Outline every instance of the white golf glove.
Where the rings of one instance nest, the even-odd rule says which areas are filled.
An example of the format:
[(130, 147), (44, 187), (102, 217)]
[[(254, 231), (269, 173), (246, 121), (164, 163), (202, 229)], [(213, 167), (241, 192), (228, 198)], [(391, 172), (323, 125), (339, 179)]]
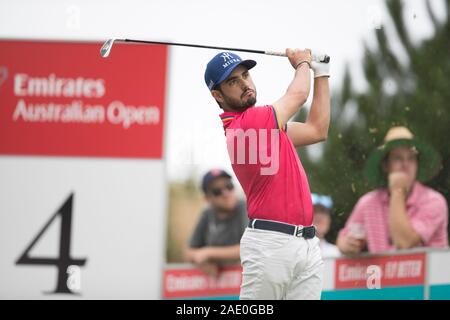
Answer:
[[(330, 77), (330, 62), (327, 63), (317, 62), (313, 60), (311, 64), (311, 68), (313, 69), (314, 73), (314, 78), (321, 77)], [(323, 58), (324, 54), (313, 54), (313, 59), (316, 58), (315, 60), (320, 60)]]

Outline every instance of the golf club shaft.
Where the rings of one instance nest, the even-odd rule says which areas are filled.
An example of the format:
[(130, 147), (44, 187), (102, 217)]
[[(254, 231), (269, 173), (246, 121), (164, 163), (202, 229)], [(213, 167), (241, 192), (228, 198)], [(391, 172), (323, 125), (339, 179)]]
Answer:
[[(235, 51), (253, 53), (258, 54), (262, 54), (285, 57), (286, 55), (285, 53), (272, 51), (267, 51), (250, 49), (236, 48), (223, 47), (215, 46), (210, 46), (194, 44), (178, 43), (174, 42), (152, 41), (145, 40), (127, 39), (115, 39), (115, 41), (124, 42), (139, 43), (150, 44), (171, 45), (178, 46), (191, 47), (200, 48), (213, 49), (229, 51)], [(324, 62), (328, 63), (330, 59), (326, 54), (322, 59), (318, 58), (312, 60), (316, 60), (319, 62)]]
[(116, 41), (132, 42), (139, 43), (154, 44), (169, 45), (180, 46), (189, 47), (202, 48), (213, 49), (231, 51), (236, 51), (253, 53), (260, 54), (265, 54), (265, 51), (259, 50), (246, 49), (238, 48), (230, 48), (214, 46), (210, 46), (193, 44), (177, 43), (173, 42), (151, 41), (142, 40), (126, 39), (120, 40), (122, 39), (116, 39)]

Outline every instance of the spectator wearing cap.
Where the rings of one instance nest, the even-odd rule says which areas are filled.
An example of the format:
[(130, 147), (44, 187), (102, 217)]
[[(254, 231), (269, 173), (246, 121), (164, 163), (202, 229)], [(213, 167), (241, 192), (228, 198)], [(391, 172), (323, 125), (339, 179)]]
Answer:
[(320, 240), (320, 247), (323, 258), (335, 258), (340, 256), (341, 254), (337, 246), (333, 244), (328, 242), (325, 237), (328, 232), (330, 228), (331, 222), (331, 211), (333, 207), (333, 202), (330, 196), (315, 194), (317, 193), (312, 193), (311, 195), (314, 213), (314, 223), (313, 223), (316, 228), (316, 235)]
[(205, 272), (210, 275), (217, 275), (220, 266), (224, 264), (239, 263), (240, 255), (240, 240), (248, 224), (246, 205), (245, 201), (238, 199), (234, 187), (231, 176), (226, 171), (219, 169), (214, 169), (205, 174), (202, 181), (202, 189), (209, 206), (203, 211), (191, 237), (188, 248), (185, 254), (187, 261), (195, 264)]
[(448, 236), (447, 232), (448, 218), (448, 208), (445, 198), (438, 192), (422, 184), (432, 178), (441, 168), (440, 156), (431, 146), (415, 138), (411, 132), (405, 127), (393, 127), (387, 133), (384, 139), (384, 144), (376, 149), (369, 157), (366, 164), (365, 171), (370, 183), (379, 188), (366, 194), (358, 201), (344, 227), (339, 233), (337, 244), (342, 253), (359, 253), (367, 245), (368, 251), (372, 253), (398, 249), (406, 249), (416, 247), (448, 247)]

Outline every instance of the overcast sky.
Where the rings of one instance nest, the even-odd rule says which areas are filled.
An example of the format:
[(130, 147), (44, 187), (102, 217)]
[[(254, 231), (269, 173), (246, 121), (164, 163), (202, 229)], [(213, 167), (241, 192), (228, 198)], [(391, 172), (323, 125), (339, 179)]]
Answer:
[[(365, 89), (360, 67), (362, 54), (363, 42), (373, 43), (373, 29), (382, 26), (390, 30), (384, 3), (380, 0), (316, 0), (312, 1), (272, 0), (221, 1), (205, 0), (144, 0), (140, 1), (124, 0), (119, 1), (101, 0), (81, 1), (51, 0), (0, 0), (0, 37), (9, 38), (88, 40), (105, 40), (112, 37), (170, 41), (266, 50), (284, 51), (286, 47), (306, 47), (326, 52), (332, 57), (331, 82), (332, 91), (339, 88), (345, 64), (349, 64), (359, 90)], [(181, 180), (193, 174), (197, 177), (212, 167), (221, 167), (231, 170), (227, 154), (221, 122), (218, 116), (221, 111), (210, 95), (203, 79), (206, 62), (219, 51), (202, 49), (170, 47), (170, 58), (165, 147), (168, 177), (172, 180)], [(271, 104), (283, 94), (293, 76), (293, 71), (286, 58), (240, 53), (241, 57), (255, 59), (259, 63), (251, 72), (258, 91), (258, 105)], [(409, 0), (405, 2), (406, 10), (405, 17), (414, 40), (418, 41), (432, 34), (423, 0)], [(434, 0), (432, 5), (439, 17), (443, 17), (441, 1)], [(398, 45), (393, 41), (392, 46), (401, 55)]]

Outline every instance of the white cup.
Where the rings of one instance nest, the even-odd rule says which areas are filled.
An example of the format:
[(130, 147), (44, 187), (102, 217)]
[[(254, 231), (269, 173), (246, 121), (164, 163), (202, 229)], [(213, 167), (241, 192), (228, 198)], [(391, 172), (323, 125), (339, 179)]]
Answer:
[(353, 237), (360, 240), (364, 240), (366, 238), (366, 234), (365, 229), (363, 224), (359, 223), (351, 223), (349, 226), (349, 234)]

